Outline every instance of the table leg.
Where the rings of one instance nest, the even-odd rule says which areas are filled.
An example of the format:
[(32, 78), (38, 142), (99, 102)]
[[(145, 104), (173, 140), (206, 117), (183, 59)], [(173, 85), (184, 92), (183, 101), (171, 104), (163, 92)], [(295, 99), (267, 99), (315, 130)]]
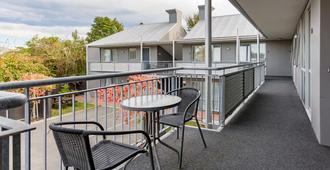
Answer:
[(152, 123), (151, 121), (152, 129), (152, 136), (153, 136), (152, 138), (154, 150), (155, 151), (155, 155), (156, 163), (159, 168), (160, 169), (161, 169), (160, 162), (159, 163), (159, 158), (156, 146), (156, 138), (157, 140), (158, 136), (156, 136), (156, 130), (157, 132), (155, 114), (158, 112), (153, 112), (151, 115), (152, 118), (151, 119)]

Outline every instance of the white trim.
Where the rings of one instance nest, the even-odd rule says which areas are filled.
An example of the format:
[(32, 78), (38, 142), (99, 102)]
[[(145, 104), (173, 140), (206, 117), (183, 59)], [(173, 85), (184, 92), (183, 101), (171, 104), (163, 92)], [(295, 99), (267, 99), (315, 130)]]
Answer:
[(239, 63), (240, 53), (240, 42), (239, 31), (237, 27), (236, 43), (236, 63), (238, 64)]
[(174, 68), (176, 63), (174, 62), (176, 62), (175, 59), (175, 54), (176, 56), (175, 49), (175, 42), (176, 44), (175, 40), (173, 40), (172, 47), (172, 61), (173, 63), (172, 64)]
[(261, 35), (257, 34), (257, 62), (260, 62), (260, 36)]

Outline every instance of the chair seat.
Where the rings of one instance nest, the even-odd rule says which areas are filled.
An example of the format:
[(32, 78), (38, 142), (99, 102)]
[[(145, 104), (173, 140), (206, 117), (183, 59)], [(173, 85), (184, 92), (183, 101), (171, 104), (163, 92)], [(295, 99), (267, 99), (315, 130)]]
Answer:
[(144, 153), (147, 152), (143, 149), (129, 145), (123, 144), (108, 140), (102, 140), (102, 141), (98, 143), (94, 146), (92, 148), (92, 153), (95, 166), (96, 169), (110, 169), (117, 166), (122, 163), (123, 163), (123, 160), (128, 160), (132, 158), (140, 153)]
[[(183, 125), (184, 114), (182, 113), (171, 113), (173, 114), (168, 114), (160, 116), (159, 122), (162, 124), (168, 125), (171, 126), (178, 127)], [(191, 117), (187, 116), (185, 122), (186, 122), (191, 120)]]

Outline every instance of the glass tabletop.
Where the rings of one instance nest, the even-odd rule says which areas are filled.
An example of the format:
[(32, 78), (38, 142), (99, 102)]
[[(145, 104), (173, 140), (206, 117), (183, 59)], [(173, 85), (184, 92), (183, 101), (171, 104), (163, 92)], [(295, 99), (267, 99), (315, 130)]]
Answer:
[(130, 98), (122, 101), (121, 105), (124, 109), (134, 111), (154, 111), (161, 110), (169, 108), (176, 106), (181, 102), (181, 98), (177, 96), (171, 95), (163, 95), (157, 94), (159, 95), (148, 95), (133, 97)]

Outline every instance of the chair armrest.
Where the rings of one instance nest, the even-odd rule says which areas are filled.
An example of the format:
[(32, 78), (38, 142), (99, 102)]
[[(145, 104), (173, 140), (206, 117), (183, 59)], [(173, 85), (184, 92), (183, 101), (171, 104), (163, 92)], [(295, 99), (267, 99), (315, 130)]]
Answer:
[(167, 95), (171, 95), (171, 94), (176, 92), (180, 90), (179, 89), (175, 89), (175, 90), (170, 91), (165, 94)]
[(116, 135), (122, 135), (135, 134), (139, 133), (146, 137), (147, 140), (150, 141), (151, 141), (150, 137), (149, 136), (145, 131), (141, 130), (137, 130), (121, 131), (94, 131), (86, 130), (88, 131), (84, 131), (83, 134), (84, 136), (95, 135), (103, 135), (108, 136), (113, 135), (111, 136)]
[(91, 124), (95, 125), (101, 129), (103, 132), (104, 130), (103, 126), (99, 123), (94, 121), (64, 121), (66, 122), (62, 122), (54, 123), (54, 125), (70, 125), (85, 124)]

